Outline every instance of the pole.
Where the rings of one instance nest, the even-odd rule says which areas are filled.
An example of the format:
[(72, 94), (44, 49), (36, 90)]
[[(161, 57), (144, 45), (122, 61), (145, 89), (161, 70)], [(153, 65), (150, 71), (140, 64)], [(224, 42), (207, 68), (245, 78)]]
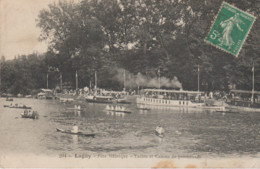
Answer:
[(62, 74), (60, 74), (60, 86), (61, 92), (63, 90), (62, 83)]
[(124, 72), (124, 87), (123, 91), (125, 91), (126, 87), (125, 89), (126, 78), (125, 73), (125, 69)]
[(198, 93), (200, 90), (200, 84), (199, 86), (200, 82), (200, 72), (199, 74), (200, 70), (199, 63), (198, 65)]
[(159, 78), (159, 90), (161, 88), (161, 84), (160, 73), (160, 69), (158, 70)]
[(47, 90), (48, 88), (48, 72), (47, 74)]
[(252, 96), (251, 101), (253, 104), (254, 100), (254, 62), (253, 60), (252, 74)]
[(95, 70), (95, 90), (97, 87), (97, 74)]
[(78, 78), (77, 69), (76, 72), (76, 90), (78, 90)]

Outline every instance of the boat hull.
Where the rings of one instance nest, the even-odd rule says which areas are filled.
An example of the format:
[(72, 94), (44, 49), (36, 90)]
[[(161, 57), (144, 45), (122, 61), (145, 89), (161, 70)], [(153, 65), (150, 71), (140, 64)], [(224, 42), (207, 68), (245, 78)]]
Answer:
[(228, 105), (229, 106), (225, 107), (226, 110), (231, 111), (248, 112), (260, 112), (260, 108), (245, 107), (240, 106)]
[(84, 133), (80, 132), (74, 133), (69, 130), (65, 130), (57, 128), (56, 127), (56, 131), (59, 132), (68, 134), (77, 135), (88, 137), (93, 137), (94, 139), (95, 135), (94, 133)]
[(117, 98), (116, 103), (121, 104), (131, 104), (131, 102), (126, 99), (118, 99)]
[(155, 105), (160, 106), (179, 107), (201, 107), (205, 105), (204, 103), (196, 103), (192, 102), (189, 100), (172, 100), (164, 99), (154, 98), (142, 97), (138, 97), (136, 101), (139, 105), (140, 104)]
[(21, 117), (24, 118), (36, 119), (40, 118), (38, 116), (34, 115), (23, 115), (22, 113)]
[(131, 112), (132, 111), (124, 110), (106, 110), (109, 112), (115, 112), (122, 113), (126, 113), (130, 114)]
[(138, 110), (146, 110), (147, 111), (152, 109), (149, 108), (141, 108), (137, 107)]
[(100, 100), (90, 99), (86, 99), (87, 102), (92, 103), (104, 103), (109, 104), (110, 103), (111, 104), (115, 102), (111, 100)]
[(110, 104), (115, 102), (115, 101), (112, 97), (100, 96), (86, 96), (85, 99), (87, 102), (92, 103), (103, 103)]
[[(19, 107), (9, 106), (9, 108), (24, 109), (31, 109), (31, 107)], [(5, 107), (7, 107), (6, 105)]]

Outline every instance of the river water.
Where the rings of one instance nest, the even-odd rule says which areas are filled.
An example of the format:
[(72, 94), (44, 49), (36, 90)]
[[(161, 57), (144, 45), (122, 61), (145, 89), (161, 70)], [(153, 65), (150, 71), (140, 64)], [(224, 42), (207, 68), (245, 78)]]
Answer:
[[(55, 100), (43, 100), (20, 98), (14, 98), (14, 102), (8, 102), (1, 98), (0, 103), (0, 153), (5, 155), (12, 154), (26, 154), (41, 155), (60, 156), (63, 154), (71, 155), (78, 154), (95, 154), (104, 155), (108, 154), (119, 155), (141, 155), (139, 156), (153, 155), (157, 157), (213, 157), (238, 157), (242, 156), (259, 157), (260, 151), (260, 113), (247, 113), (243, 112), (222, 114), (213, 111), (196, 109), (185, 109), (181, 108), (169, 109), (161, 107), (153, 107), (148, 111), (136, 109), (137, 104), (123, 105), (133, 113), (128, 114), (110, 113), (105, 111), (106, 104), (79, 103), (84, 110), (80, 112), (67, 109), (74, 107), (74, 103), (67, 104), (61, 103)], [(41, 118), (34, 120), (21, 118), (22, 109), (4, 108), (3, 105), (11, 103), (21, 103), (32, 107), (39, 112)], [(70, 129), (74, 124), (78, 125), (80, 131), (91, 133), (97, 133), (96, 138), (91, 138), (67, 134), (56, 132), (56, 128)], [(157, 137), (154, 132), (156, 126), (162, 125), (165, 130), (165, 137), (161, 138)]]

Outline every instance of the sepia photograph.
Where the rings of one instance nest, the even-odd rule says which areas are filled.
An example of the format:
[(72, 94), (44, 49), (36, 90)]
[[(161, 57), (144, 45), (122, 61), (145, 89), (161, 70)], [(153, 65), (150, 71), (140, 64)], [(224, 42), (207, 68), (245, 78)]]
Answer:
[(0, 168), (260, 168), (260, 0), (0, 0), (0, 152)]

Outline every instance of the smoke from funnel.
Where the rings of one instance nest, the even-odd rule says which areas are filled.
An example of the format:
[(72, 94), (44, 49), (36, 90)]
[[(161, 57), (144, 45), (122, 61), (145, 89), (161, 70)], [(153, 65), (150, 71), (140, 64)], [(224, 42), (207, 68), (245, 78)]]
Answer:
[[(139, 73), (136, 75), (133, 74), (127, 71), (125, 71), (125, 86), (128, 87), (132, 87), (132, 88), (140, 86), (147, 87), (154, 87), (159, 88), (161, 85), (161, 87), (178, 88), (182, 89), (182, 85), (179, 81), (177, 77), (174, 76), (173, 80), (165, 77), (161, 77), (160, 80), (156, 77), (149, 77), (145, 76), (140, 73)], [(120, 69), (120, 68), (116, 70), (116, 72), (115, 79), (122, 83), (124, 83), (124, 69)]]

